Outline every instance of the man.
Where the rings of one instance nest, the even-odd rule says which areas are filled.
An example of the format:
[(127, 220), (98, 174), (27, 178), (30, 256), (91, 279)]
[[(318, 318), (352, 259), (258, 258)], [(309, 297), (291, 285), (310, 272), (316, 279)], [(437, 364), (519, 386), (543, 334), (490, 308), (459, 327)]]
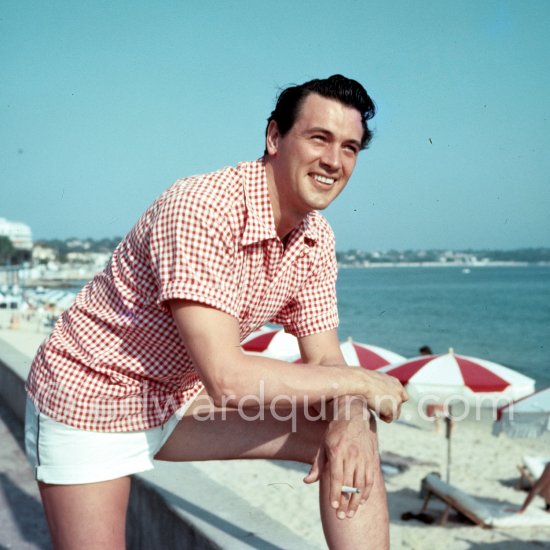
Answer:
[[(177, 461), (246, 458), (272, 458), (301, 461), (313, 465), (304, 482), (320, 481), (322, 526), (330, 548), (363, 548), (366, 540), (376, 549), (388, 547), (388, 522), (385, 492), (379, 466), (373, 410), (386, 422), (396, 417), (406, 395), (397, 379), (362, 369), (347, 368), (338, 344), (335, 287), (336, 270), (333, 233), (317, 210), (326, 208), (347, 185), (359, 153), (372, 138), (367, 122), (374, 114), (374, 105), (362, 85), (337, 74), (325, 80), (316, 80), (282, 91), (266, 128), (266, 150), (263, 159), (176, 182), (151, 206), (117, 248), (107, 268), (82, 290), (72, 307), (62, 315), (48, 341), (38, 351), (28, 381), (27, 450), (36, 473), (54, 544), (59, 548), (124, 548), (124, 524), (131, 474), (153, 468), (153, 459)], [(305, 366), (243, 354), (239, 344), (251, 331), (269, 321), (278, 322), (297, 337)], [(212, 414), (208, 423), (199, 418), (207, 398)], [(250, 421), (254, 407), (263, 411), (257, 421)], [(311, 416), (310, 407), (326, 413), (323, 418)], [(356, 488), (358, 493), (345, 493), (347, 486)], [(278, 414), (291, 407), (291, 417)]]

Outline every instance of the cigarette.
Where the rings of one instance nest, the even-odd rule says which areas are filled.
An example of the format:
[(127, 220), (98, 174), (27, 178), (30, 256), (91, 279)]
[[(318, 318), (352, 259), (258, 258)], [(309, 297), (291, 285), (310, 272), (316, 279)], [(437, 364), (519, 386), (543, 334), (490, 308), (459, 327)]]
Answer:
[(354, 487), (343, 485), (341, 491), (343, 493), (357, 494), (360, 493), (360, 489)]

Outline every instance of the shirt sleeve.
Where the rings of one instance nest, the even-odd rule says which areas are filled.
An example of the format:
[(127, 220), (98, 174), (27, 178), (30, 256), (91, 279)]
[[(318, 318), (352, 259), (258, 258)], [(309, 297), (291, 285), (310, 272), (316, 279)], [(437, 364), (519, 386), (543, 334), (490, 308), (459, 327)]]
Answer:
[(290, 303), (281, 310), (274, 322), (284, 325), (285, 331), (297, 337), (301, 337), (337, 328), (339, 323), (336, 290), (337, 268), (334, 234), (326, 222), (325, 230), (316, 245), (314, 264), (311, 276)]
[(159, 204), (152, 221), (151, 240), (150, 244), (152, 267), (158, 286), (157, 304), (166, 308), (166, 301), (172, 299), (181, 299), (199, 302), (216, 308), (236, 317), (237, 313), (233, 288), (234, 282), (234, 257), (231, 234), (229, 223), (212, 197), (205, 192), (189, 192), (181, 187), (185, 185), (185, 179), (173, 186)]

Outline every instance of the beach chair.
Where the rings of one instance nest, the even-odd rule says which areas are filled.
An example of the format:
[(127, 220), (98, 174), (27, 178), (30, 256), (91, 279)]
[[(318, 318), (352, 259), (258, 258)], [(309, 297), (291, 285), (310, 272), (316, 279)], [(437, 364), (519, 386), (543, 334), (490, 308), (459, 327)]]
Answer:
[(466, 493), (460, 489), (440, 479), (437, 475), (430, 474), (421, 481), (425, 497), (421, 513), (425, 513), (431, 498), (435, 497), (447, 505), (439, 520), (439, 525), (446, 525), (450, 509), (456, 510), (477, 525), (486, 528), (497, 527), (501, 528), (525, 526), (550, 526), (550, 514), (533, 506), (529, 508), (522, 514), (509, 511), (510, 503), (496, 504), (485, 502)]
[(550, 463), (550, 458), (537, 456), (525, 455), (522, 458), (522, 463), (516, 466), (521, 474), (515, 486), (516, 489), (531, 488), (535, 482), (539, 479), (547, 463)]

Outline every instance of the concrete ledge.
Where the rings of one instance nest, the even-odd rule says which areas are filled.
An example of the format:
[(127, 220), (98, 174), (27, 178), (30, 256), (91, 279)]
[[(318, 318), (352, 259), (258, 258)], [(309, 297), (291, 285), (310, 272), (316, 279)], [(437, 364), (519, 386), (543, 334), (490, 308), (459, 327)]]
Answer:
[[(165, 504), (180, 518), (180, 522), (193, 530), (190, 536), (200, 538), (201, 533), (215, 546), (184, 546), (191, 548), (257, 549), (268, 550), (318, 550), (318, 546), (313, 546), (283, 525), (275, 521), (260, 509), (253, 506), (230, 490), (211, 479), (190, 463), (157, 462), (154, 470), (139, 475), (140, 490), (153, 490), (164, 499)], [(169, 548), (176, 548), (179, 546), (172, 546), (167, 542)]]
[(218, 545), (205, 534), (199, 530), (191, 523), (179, 520), (176, 513), (169, 505), (166, 500), (154, 487), (136, 476), (132, 480), (132, 484), (126, 529), (127, 547), (133, 550), (149, 550), (153, 548), (191, 548), (199, 550), (217, 550), (224, 547)]
[(24, 385), (32, 360), (28, 357), (1, 339), (0, 340), (0, 398), (9, 406), (20, 421), (24, 423), (25, 412), (26, 394)]
[[(210, 479), (190, 463), (177, 463), (157, 462), (154, 470), (133, 477), (126, 530), (128, 548), (134, 550), (149, 550), (153, 548), (190, 548), (194, 550), (245, 549), (278, 550), (313, 550), (317, 548), (265, 514), (231, 491)], [(14, 412), (20, 421), (24, 422), (26, 394), (23, 386), (32, 360), (0, 338), (0, 397)]]

